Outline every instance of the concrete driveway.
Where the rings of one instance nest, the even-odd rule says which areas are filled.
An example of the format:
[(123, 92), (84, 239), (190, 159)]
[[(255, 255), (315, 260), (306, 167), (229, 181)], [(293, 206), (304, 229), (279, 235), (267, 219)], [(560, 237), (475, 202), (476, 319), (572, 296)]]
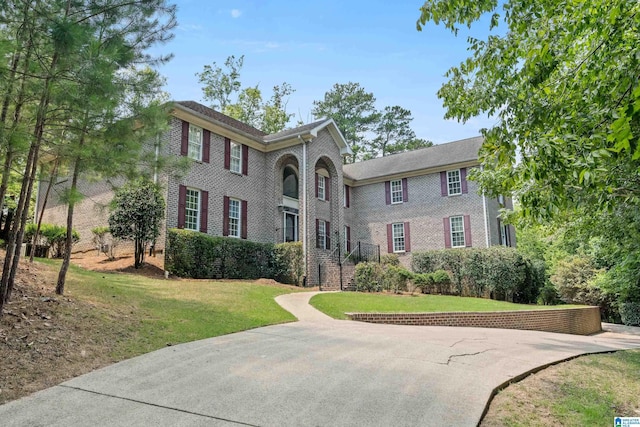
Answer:
[(379, 325), (333, 320), (307, 306), (311, 293), (281, 295), (276, 301), (300, 318), (299, 322), (267, 327), (166, 348), (104, 368), (0, 407), (1, 425), (8, 426), (119, 426), (144, 425), (177, 426), (420, 426), (439, 425), (472, 426), (477, 425), (493, 388), (536, 367), (581, 354), (640, 347), (640, 334), (606, 333), (588, 337), (527, 331), (489, 329)]

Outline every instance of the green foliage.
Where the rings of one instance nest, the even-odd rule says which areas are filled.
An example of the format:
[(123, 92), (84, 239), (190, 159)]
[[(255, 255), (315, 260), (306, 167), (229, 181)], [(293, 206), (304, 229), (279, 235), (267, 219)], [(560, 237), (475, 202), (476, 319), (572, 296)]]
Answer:
[[(67, 231), (66, 227), (53, 224), (43, 223), (41, 225), (38, 241), (36, 241), (36, 245), (43, 246), (47, 246), (51, 248), (52, 252), (51, 256), (54, 258), (60, 258), (64, 257), (65, 251), (66, 235)], [(29, 223), (25, 229), (24, 239), (26, 243), (31, 243), (37, 228), (37, 224)], [(73, 243), (77, 243), (80, 239), (79, 233), (74, 229), (72, 232)]]
[(537, 301), (539, 290), (546, 280), (545, 265), (540, 262), (534, 262), (518, 253), (514, 248), (493, 247), (486, 249), (458, 249), (422, 252), (414, 253), (412, 259), (412, 269), (418, 273), (431, 273), (441, 269), (447, 271), (447, 281), (441, 281), (437, 289), (438, 293), (484, 297), (524, 303), (531, 303)]
[[(227, 58), (225, 62), (226, 71), (214, 63), (210, 65), (205, 65), (202, 73), (196, 73), (203, 90), (204, 99), (210, 101), (211, 107), (244, 123), (248, 124), (269, 134), (283, 130), (294, 115), (286, 111), (288, 97), (296, 91), (286, 82), (274, 86), (271, 98), (267, 101), (263, 101), (262, 91), (256, 86), (242, 88), (240, 77), (240, 72), (244, 62), (244, 54), (237, 59), (232, 55)], [(236, 96), (235, 102), (231, 99)]]
[(422, 293), (429, 294), (442, 294), (447, 293), (452, 280), (446, 270), (437, 270), (432, 273), (414, 273), (413, 279), (416, 285), (421, 291)]
[(626, 302), (620, 304), (619, 309), (622, 322), (626, 325), (631, 326), (640, 326), (640, 302)]
[(566, 303), (593, 304), (597, 301), (600, 290), (593, 286), (594, 280), (599, 271), (593, 264), (593, 261), (587, 257), (574, 256), (560, 261), (556, 267), (555, 272), (551, 277), (551, 281), (556, 287), (562, 300)]
[(286, 261), (282, 258), (278, 258), (273, 244), (258, 243), (227, 237), (216, 237), (194, 231), (171, 229), (168, 233), (168, 244), (165, 257), (165, 269), (178, 277), (226, 279), (251, 279), (284, 277), (289, 271), (290, 265), (283, 265), (280, 261)]
[(386, 106), (383, 111), (379, 112), (379, 118), (373, 129), (375, 136), (370, 144), (369, 153), (371, 157), (383, 156), (408, 151), (414, 149), (432, 146), (432, 142), (416, 138), (415, 132), (411, 129), (410, 125), (413, 119), (410, 111), (399, 106), (390, 107)]
[(399, 255), (395, 254), (385, 254), (380, 257), (380, 261), (383, 266), (394, 266), (396, 267), (400, 265)]
[(274, 279), (282, 283), (293, 284), (298, 286), (302, 286), (302, 280), (304, 273), (304, 262), (302, 242), (289, 242), (285, 243), (276, 244), (275, 247), (276, 264), (280, 267)]
[(144, 179), (137, 179), (126, 184), (117, 191), (114, 197), (112, 210), (109, 217), (109, 228), (111, 235), (115, 238), (135, 241), (135, 267), (139, 268), (144, 260), (147, 243), (152, 242), (159, 236), (161, 222), (164, 217), (165, 203), (159, 188), (151, 181)]
[(357, 291), (372, 292), (380, 292), (382, 289), (384, 272), (382, 267), (379, 263), (371, 262), (360, 262), (355, 267), (355, 282)]
[[(396, 293), (407, 291), (414, 292), (415, 286), (409, 281), (413, 282), (414, 274), (403, 267), (390, 264), (383, 266), (382, 285), (383, 289), (389, 291)], [(410, 285), (412, 289), (409, 289)]]
[(560, 298), (557, 290), (555, 286), (551, 282), (547, 282), (540, 290), (539, 302), (544, 305), (554, 305), (560, 303)]

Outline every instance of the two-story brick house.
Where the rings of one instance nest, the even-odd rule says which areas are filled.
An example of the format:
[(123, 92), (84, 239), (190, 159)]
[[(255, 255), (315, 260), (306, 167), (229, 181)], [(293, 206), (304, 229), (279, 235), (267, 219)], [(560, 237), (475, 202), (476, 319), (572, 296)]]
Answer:
[[(514, 242), (513, 231), (498, 222), (499, 201), (478, 195), (476, 184), (466, 179), (468, 169), (479, 166), (477, 154), (482, 138), (473, 138), (344, 166), (343, 157), (352, 153), (333, 120), (322, 120), (270, 135), (195, 102), (174, 102), (169, 131), (162, 136), (164, 155), (189, 157), (192, 161), (189, 171), (179, 178), (167, 174), (158, 178), (166, 193), (166, 228), (184, 228), (219, 236), (226, 236), (260, 242), (302, 241), (305, 254), (307, 285), (316, 285), (321, 281), (336, 286), (336, 278), (324, 273), (320, 266), (333, 267), (361, 242), (380, 246), (380, 253), (398, 253), (404, 265), (409, 265), (411, 251), (455, 247), (483, 247)], [(79, 190), (91, 195), (76, 206), (75, 225), (81, 236), (77, 249), (92, 249), (91, 227), (106, 224), (108, 211), (98, 208), (111, 200), (112, 192), (108, 185), (83, 183)], [(63, 224), (66, 207), (54, 197), (46, 208), (45, 221)], [(164, 249), (165, 232), (155, 245), (157, 249)]]

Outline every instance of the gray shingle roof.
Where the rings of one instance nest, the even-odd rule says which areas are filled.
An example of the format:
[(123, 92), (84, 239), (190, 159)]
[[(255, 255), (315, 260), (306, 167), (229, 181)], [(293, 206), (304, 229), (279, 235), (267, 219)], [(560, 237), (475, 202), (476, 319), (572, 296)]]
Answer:
[(262, 139), (267, 134), (260, 130), (212, 109), (194, 101), (175, 101), (175, 103), (187, 108), (200, 114), (232, 127), (252, 136)]
[(473, 161), (478, 159), (478, 153), (483, 141), (483, 137), (480, 136), (451, 142), (412, 151), (345, 165), (343, 169), (345, 176), (356, 181), (409, 172), (424, 169), (442, 167), (458, 163)]

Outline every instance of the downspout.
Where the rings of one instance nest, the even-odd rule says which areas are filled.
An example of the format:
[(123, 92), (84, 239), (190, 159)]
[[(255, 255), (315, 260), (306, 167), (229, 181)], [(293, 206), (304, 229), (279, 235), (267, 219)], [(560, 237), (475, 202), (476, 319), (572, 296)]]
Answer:
[(304, 265), (304, 274), (303, 283), (305, 286), (308, 275), (307, 248), (307, 157), (306, 142), (299, 134), (297, 138), (301, 141), (302, 147), (302, 163), (301, 167), (302, 183), (302, 197), (303, 201), (302, 220), (302, 226), (303, 230), (302, 235), (303, 255)]
[[(486, 197), (484, 189), (483, 188), (482, 195), (483, 205), (484, 223), (485, 235), (486, 247), (489, 248), (490, 246), (490, 238), (489, 233), (487, 208)], [(482, 165), (481, 167), (481, 171), (484, 169)]]

